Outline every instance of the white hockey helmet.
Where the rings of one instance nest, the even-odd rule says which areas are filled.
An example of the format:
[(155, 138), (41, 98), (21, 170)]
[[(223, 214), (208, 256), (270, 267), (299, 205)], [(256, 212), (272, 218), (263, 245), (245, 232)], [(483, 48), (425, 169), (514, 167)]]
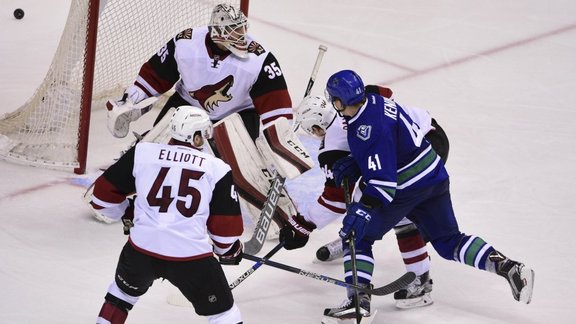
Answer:
[(306, 96), (297, 108), (295, 116), (296, 129), (300, 126), (307, 134), (314, 136), (319, 136), (313, 131), (314, 125), (325, 131), (336, 117), (336, 112), (323, 96)]
[(212, 41), (223, 46), (237, 56), (244, 59), (248, 54), (248, 44), (246, 39), (246, 35), (248, 27), (248, 22), (246, 17), (241, 11), (230, 5), (226, 4), (218, 4), (213, 9), (209, 25), (210, 35)]
[(170, 122), (170, 131), (171, 137), (179, 141), (193, 143), (194, 136), (198, 131), (204, 139), (208, 139), (212, 138), (213, 132), (213, 125), (207, 113), (201, 108), (190, 106), (179, 106), (175, 111)]

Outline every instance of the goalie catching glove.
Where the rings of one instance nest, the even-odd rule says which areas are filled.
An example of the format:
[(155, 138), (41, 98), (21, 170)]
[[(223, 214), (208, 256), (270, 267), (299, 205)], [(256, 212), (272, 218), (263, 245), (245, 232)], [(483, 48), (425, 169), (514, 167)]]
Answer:
[(221, 255), (216, 253), (218, 256), (220, 264), (225, 265), (237, 265), (242, 261), (243, 246), (242, 242), (240, 240), (236, 240), (234, 244), (232, 245), (228, 251)]
[(129, 126), (131, 122), (136, 120), (152, 109), (152, 104), (158, 99), (155, 97), (148, 97), (144, 91), (133, 84), (132, 86), (128, 87), (123, 95), (122, 99), (115, 101), (110, 100), (105, 104), (108, 111), (107, 120), (107, 125), (109, 130), (114, 137), (121, 138), (126, 137), (129, 131)]
[(308, 221), (302, 216), (298, 213), (297, 215), (288, 219), (288, 223), (280, 231), (279, 236), (279, 240), (285, 242), (284, 246), (287, 250), (291, 250), (300, 248), (305, 246), (309, 239), (311, 232), (316, 229), (316, 225)]

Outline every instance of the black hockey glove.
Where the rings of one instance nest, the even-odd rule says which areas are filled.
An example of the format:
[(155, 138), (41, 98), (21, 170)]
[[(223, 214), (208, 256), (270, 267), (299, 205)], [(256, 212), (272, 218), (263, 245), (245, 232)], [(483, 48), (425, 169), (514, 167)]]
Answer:
[(289, 223), (284, 226), (280, 231), (279, 236), (279, 240), (285, 242), (284, 246), (287, 250), (291, 250), (296, 249), (303, 247), (307, 244), (310, 235), (313, 230), (316, 229), (316, 225), (312, 223), (305, 220), (304, 217), (299, 214), (289, 219)]
[(332, 170), (336, 186), (341, 187), (343, 186), (343, 180), (347, 177), (349, 185), (353, 186), (360, 177), (361, 176), (361, 172), (360, 168), (357, 164), (353, 157), (350, 155), (336, 161), (332, 166)]
[(229, 250), (225, 253), (221, 255), (218, 255), (220, 264), (225, 265), (237, 265), (242, 261), (243, 246), (242, 242), (238, 239)]
[(121, 218), (123, 225), (123, 229), (124, 235), (129, 235), (130, 233), (130, 229), (134, 226), (133, 222), (134, 216), (134, 198), (128, 198), (129, 205), (126, 209), (123, 216)]

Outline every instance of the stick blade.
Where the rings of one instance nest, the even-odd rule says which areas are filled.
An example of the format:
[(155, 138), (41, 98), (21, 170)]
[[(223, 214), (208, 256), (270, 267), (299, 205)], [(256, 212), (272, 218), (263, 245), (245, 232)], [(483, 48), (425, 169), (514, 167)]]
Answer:
[(376, 288), (369, 290), (369, 293), (380, 296), (391, 294), (399, 290), (404, 288), (415, 280), (416, 276), (414, 272), (406, 272), (402, 276), (386, 285)]

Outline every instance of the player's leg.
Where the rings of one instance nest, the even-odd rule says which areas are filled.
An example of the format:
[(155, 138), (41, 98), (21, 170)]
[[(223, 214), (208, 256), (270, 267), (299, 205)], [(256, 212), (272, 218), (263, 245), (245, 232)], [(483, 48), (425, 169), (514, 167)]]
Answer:
[(115, 275), (115, 280), (109, 287), (105, 297), (105, 301), (99, 313), (96, 323), (103, 323), (120, 324), (125, 323), (128, 313), (138, 301), (139, 297), (145, 293), (156, 278), (152, 271), (151, 258), (137, 251), (128, 243), (126, 243), (120, 255)]
[[(372, 276), (374, 268), (374, 259), (372, 251), (372, 246), (375, 242), (371, 239), (365, 240), (364, 239), (356, 244), (356, 261), (358, 281), (359, 286), (367, 287), (371, 285)], [(331, 308), (324, 309), (324, 317), (342, 320), (347, 319), (354, 319), (356, 314), (354, 299), (355, 295), (354, 289), (347, 289), (347, 297), (339, 306)], [(344, 255), (343, 257), (345, 273), (345, 281), (349, 283), (353, 283), (352, 262), (350, 255), (350, 251), (348, 242), (344, 242)], [(358, 296), (360, 312), (363, 317), (367, 317), (371, 316), (371, 311), (370, 306), (371, 302), (371, 298), (370, 294), (359, 292)]]
[(454, 214), (449, 191), (449, 181), (445, 182), (433, 188), (434, 192), (430, 194), (430, 198), (423, 202), (413, 214), (417, 220), (418, 228), (423, 231), (430, 241), (439, 255), (448, 260), (453, 260), (483, 270), (498, 274), (506, 279), (510, 286), (515, 299), (524, 303), (529, 303), (531, 299), (534, 276), (534, 271), (521, 263), (508, 258), (499, 252), (491, 245), (478, 236), (465, 234), (460, 231)]
[[(371, 210), (371, 221), (364, 237), (356, 245), (356, 264), (358, 281), (358, 285), (367, 286), (371, 284), (375, 263), (372, 250), (374, 242), (382, 239), (383, 235), (392, 229), (409, 211), (411, 207), (408, 203), (393, 208), (388, 207)], [(324, 314), (325, 317), (340, 319), (354, 318), (355, 314), (355, 308), (353, 296), (355, 292), (351, 289), (347, 289), (347, 299), (343, 301), (339, 307), (325, 309)], [(345, 281), (348, 283), (353, 283), (352, 263), (347, 241), (344, 244), (344, 259)], [(370, 295), (361, 293), (359, 297), (361, 312), (363, 316), (370, 316)]]
[(429, 272), (430, 268), (430, 258), (427, 251), (426, 244), (416, 225), (404, 217), (394, 228), (398, 244), (407, 272), (414, 272), (417, 276), (416, 280), (405, 288), (397, 291), (394, 295), (397, 307), (402, 309), (420, 307), (430, 305), (433, 303), (431, 296), (433, 282)]
[(235, 305), (233, 295), (221, 266), (213, 256), (201, 259), (181, 262), (171, 262), (166, 273), (166, 279), (179, 289), (182, 293), (192, 304), (197, 314), (208, 317), (209, 323), (214, 324), (233, 324), (242, 322), (241, 314), (237, 306)]

